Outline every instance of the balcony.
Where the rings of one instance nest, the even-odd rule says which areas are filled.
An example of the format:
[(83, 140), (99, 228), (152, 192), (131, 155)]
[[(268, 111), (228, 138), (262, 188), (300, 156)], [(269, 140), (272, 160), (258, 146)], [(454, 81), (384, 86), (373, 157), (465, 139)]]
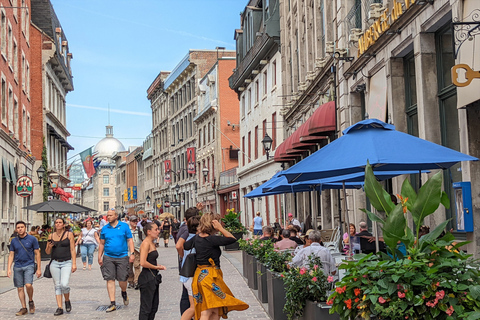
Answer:
[(224, 189), (239, 183), (238, 177), (237, 174), (237, 167), (224, 171), (220, 173), (220, 178), (219, 189)]
[(240, 63), (238, 63), (234, 73), (229, 79), (229, 87), (235, 90), (239, 87), (243, 86), (245, 79), (251, 76), (252, 71), (258, 67), (260, 62), (276, 43), (276, 40), (268, 35), (267, 33), (263, 33), (257, 37), (253, 45)]

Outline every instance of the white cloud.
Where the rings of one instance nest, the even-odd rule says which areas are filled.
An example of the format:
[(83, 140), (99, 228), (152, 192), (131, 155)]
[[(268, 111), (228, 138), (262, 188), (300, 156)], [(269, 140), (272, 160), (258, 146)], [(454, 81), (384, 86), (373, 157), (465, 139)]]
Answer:
[(151, 113), (140, 112), (124, 110), (98, 107), (92, 106), (87, 106), (71, 104), (67, 104), (68, 107), (72, 107), (82, 109), (98, 110), (103, 111), (115, 113), (126, 114), (141, 116), (145, 116), (150, 117)]

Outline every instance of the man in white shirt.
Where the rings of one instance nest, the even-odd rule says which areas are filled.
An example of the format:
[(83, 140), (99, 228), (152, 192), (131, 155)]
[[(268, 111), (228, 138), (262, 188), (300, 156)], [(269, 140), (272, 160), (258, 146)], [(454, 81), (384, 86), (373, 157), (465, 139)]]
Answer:
[(312, 244), (302, 249), (296, 253), (289, 265), (293, 267), (304, 267), (308, 268), (309, 262), (309, 256), (313, 254), (321, 259), (322, 265), (324, 271), (327, 276), (336, 274), (336, 267), (334, 258), (331, 254), (330, 250), (320, 245), (321, 235), (319, 231), (311, 231), (308, 237)]
[(294, 218), (292, 213), (288, 213), (288, 218), (289, 220), (288, 225), (296, 225), (301, 228), (301, 223), (295, 218)]

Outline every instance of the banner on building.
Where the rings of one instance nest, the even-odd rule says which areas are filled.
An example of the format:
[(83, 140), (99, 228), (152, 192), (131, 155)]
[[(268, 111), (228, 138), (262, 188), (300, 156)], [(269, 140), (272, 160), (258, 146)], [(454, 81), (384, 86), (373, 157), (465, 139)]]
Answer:
[(128, 193), (126, 188), (124, 191), (124, 202), (126, 202), (130, 199), (128, 199)]
[(189, 174), (193, 174), (197, 173), (195, 171), (195, 148), (193, 147), (189, 148), (187, 148), (187, 173)]
[(165, 171), (164, 182), (166, 183), (170, 183), (171, 181), (171, 172), (170, 174), (171, 168), (171, 160), (167, 160), (164, 162), (165, 166)]
[(95, 170), (93, 162), (92, 152), (91, 148), (89, 148), (80, 153), (81, 160), (86, 174), (89, 179), (91, 177), (95, 174)]

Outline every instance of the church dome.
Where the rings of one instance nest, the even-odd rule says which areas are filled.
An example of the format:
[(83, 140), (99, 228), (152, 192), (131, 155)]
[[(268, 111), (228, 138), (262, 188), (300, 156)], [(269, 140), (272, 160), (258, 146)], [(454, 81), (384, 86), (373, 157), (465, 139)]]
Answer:
[(97, 158), (111, 158), (114, 153), (124, 151), (126, 150), (123, 144), (117, 139), (113, 137), (113, 126), (107, 126), (107, 130), (106, 137), (99, 141), (94, 148), (94, 152), (97, 153)]

